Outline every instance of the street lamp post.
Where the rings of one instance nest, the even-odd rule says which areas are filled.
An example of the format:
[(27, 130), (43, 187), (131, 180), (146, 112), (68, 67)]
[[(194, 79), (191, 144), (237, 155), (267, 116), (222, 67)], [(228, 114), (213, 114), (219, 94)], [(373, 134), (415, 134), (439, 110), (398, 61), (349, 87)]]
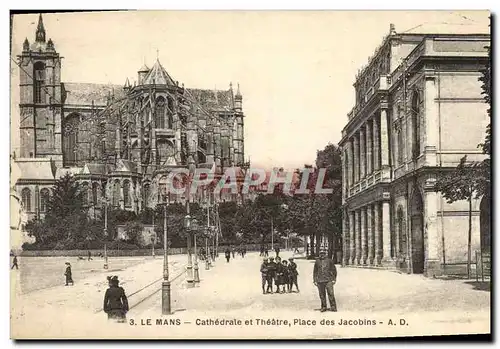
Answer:
[(108, 269), (108, 261), (107, 248), (108, 228), (107, 209), (107, 200), (105, 196), (104, 209), (104, 234), (105, 238), (104, 249), (104, 264), (103, 268), (106, 269)]
[(168, 245), (167, 222), (167, 202), (164, 202), (164, 235), (163, 239), (164, 255), (163, 276), (162, 289), (162, 314), (165, 315), (171, 314), (171, 297), (170, 290), (171, 292), (171, 287), (169, 279), (168, 256)]
[(271, 250), (274, 250), (274, 228), (273, 217), (271, 217)]
[(187, 273), (187, 287), (190, 288), (194, 287), (193, 267), (192, 263), (191, 246), (191, 232), (190, 228), (191, 220), (191, 216), (189, 215), (189, 204), (187, 204), (188, 212), (188, 214), (185, 216), (184, 223), (187, 233), (187, 252), (188, 256)]
[[(199, 283), (200, 281), (199, 273), (197, 244), (197, 232), (196, 228), (197, 228), (196, 224), (194, 224), (193, 234), (194, 242), (194, 281), (195, 283)], [(193, 220), (193, 223), (197, 222), (195, 221), (197, 220)]]

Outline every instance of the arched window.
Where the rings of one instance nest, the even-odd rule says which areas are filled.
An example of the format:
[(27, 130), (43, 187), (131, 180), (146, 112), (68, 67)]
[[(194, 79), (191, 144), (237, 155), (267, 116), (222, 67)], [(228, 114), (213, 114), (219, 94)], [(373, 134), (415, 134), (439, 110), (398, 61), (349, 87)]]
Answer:
[(120, 186), (120, 182), (117, 180), (116, 180), (113, 185), (113, 191), (112, 202), (112, 206), (115, 207), (115, 208), (120, 206), (120, 193), (121, 189)]
[(165, 99), (161, 96), (156, 99), (155, 108), (155, 127), (158, 128), (165, 128)]
[(92, 185), (92, 201), (95, 206), (97, 206), (98, 202), (98, 190), (99, 184), (97, 182), (93, 182)]
[(88, 184), (87, 182), (83, 182), (81, 187), (82, 199), (82, 205), (85, 206), (83, 207), (88, 206), (88, 197), (89, 193), (88, 192)]
[(77, 164), (78, 153), (77, 152), (78, 133), (80, 121), (80, 116), (77, 114), (71, 114), (66, 118), (64, 122), (63, 137), (63, 150), (64, 160), (65, 166), (72, 166)]
[(129, 207), (131, 206), (130, 193), (130, 182), (127, 180), (126, 179), (123, 183), (123, 195), (124, 205), (125, 207)]
[(22, 202), (24, 209), (26, 212), (30, 212), (31, 210), (31, 190), (28, 188), (24, 188), (22, 191)]
[(34, 65), (34, 102), (37, 103), (45, 103), (45, 94), (44, 90), (45, 80), (45, 67), (44, 63), (40, 62), (36, 62)]
[(50, 195), (50, 193), (48, 189), (46, 188), (44, 188), (40, 190), (40, 212), (46, 212), (47, 210), (47, 205)]
[(162, 165), (168, 165), (173, 163), (175, 153), (173, 144), (168, 140), (160, 140), (158, 141), (157, 142), (157, 164)]
[(413, 94), (411, 106), (412, 127), (413, 135), (413, 157), (415, 158), (419, 156), (421, 152), (421, 137), (420, 133), (421, 119), (421, 112), (420, 107), (421, 101), (419, 92), (414, 90)]
[(173, 118), (174, 110), (174, 103), (172, 98), (168, 96), (167, 101), (168, 99), (167, 114), (168, 122), (167, 127), (172, 130), (174, 122)]

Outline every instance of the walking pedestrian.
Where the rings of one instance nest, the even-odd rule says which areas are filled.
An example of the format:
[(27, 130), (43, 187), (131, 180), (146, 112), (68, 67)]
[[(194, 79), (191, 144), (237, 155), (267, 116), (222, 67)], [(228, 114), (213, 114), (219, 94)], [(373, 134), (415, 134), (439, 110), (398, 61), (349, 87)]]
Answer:
[(18, 260), (16, 255), (14, 255), (13, 260), (13, 264), (11, 268), (12, 269), (14, 269), (14, 267), (17, 269), (19, 269), (18, 264)]
[(114, 320), (123, 324), (126, 320), (126, 314), (129, 309), (128, 300), (126, 296), (125, 291), (122, 287), (119, 286), (119, 281), (117, 275), (112, 277), (108, 277), (109, 287), (106, 291), (104, 298), (104, 302), (103, 309), (108, 315), (108, 320)]
[(279, 247), (275, 247), (276, 258), (279, 258), (279, 254), (280, 250)]
[(227, 248), (225, 252), (225, 257), (227, 261), (228, 264), (231, 256), (231, 252), (229, 248)]
[(91, 253), (90, 249), (88, 252), (88, 261), (92, 260)]
[(268, 259), (266, 258), (264, 258), (260, 268), (261, 276), (261, 282), (262, 290), (263, 294), (266, 294), (266, 290), (265, 288), (267, 280), (268, 266)]
[(66, 266), (65, 274), (64, 274), (66, 278), (66, 282), (65, 286), (69, 286), (70, 283), (72, 287), (74, 284), (74, 280), (73, 282), (72, 275), (71, 265), (69, 262), (65, 262)]
[(272, 290), (273, 285), (273, 281), (275, 278), (275, 276), (277, 265), (274, 261), (274, 259), (275, 258), (271, 257), (267, 266), (267, 279), (266, 277), (267, 283), (267, 293), (273, 293), (273, 288)]
[(334, 289), (333, 287), (336, 282), (337, 276), (337, 271), (334, 263), (332, 259), (326, 258), (326, 254), (325, 251), (321, 251), (318, 258), (315, 263), (313, 273), (313, 280), (314, 284), (318, 287), (319, 294), (321, 302), (321, 312), (327, 311), (327, 307), (326, 292), (328, 295), (330, 306), (330, 310), (336, 312), (337, 308), (334, 293)]

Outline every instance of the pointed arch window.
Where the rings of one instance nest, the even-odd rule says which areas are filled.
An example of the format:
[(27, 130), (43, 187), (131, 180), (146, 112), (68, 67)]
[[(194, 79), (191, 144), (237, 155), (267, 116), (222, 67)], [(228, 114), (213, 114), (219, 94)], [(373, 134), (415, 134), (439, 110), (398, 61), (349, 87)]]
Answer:
[(148, 201), (150, 194), (150, 184), (145, 184), (143, 188), (143, 202), (144, 206), (148, 207)]
[(44, 84), (45, 86), (45, 64), (41, 62), (36, 62), (34, 65), (34, 102), (37, 103), (44, 103), (45, 101)]
[(172, 98), (170, 97), (168, 97), (167, 114), (167, 128), (172, 129), (173, 129), (173, 125), (174, 123), (173, 119), (174, 109), (174, 103)]
[(79, 114), (71, 114), (66, 118), (64, 122), (63, 137), (63, 153), (65, 166), (72, 166), (77, 164), (78, 153), (77, 152), (78, 135), (79, 131), (80, 118)]
[(421, 100), (419, 92), (416, 89), (413, 93), (411, 107), (412, 126), (413, 136), (413, 157), (416, 158), (420, 155), (421, 151), (421, 133), (420, 135), (421, 129)]
[(156, 99), (155, 106), (155, 127), (158, 128), (165, 128), (165, 99), (161, 96)]
[(40, 190), (40, 212), (44, 213), (45, 212), (47, 211), (47, 205), (50, 195), (50, 193), (48, 189), (46, 188), (44, 188)]
[(24, 188), (21, 195), (22, 197), (22, 202), (24, 209), (26, 212), (30, 212), (31, 210), (31, 190), (28, 188)]
[(118, 180), (114, 182), (113, 187), (112, 206), (115, 207), (119, 207), (120, 205), (120, 192), (121, 190), (120, 183)]
[(97, 182), (93, 182), (92, 185), (92, 201), (95, 207), (98, 203), (98, 190), (99, 184)]
[(129, 207), (131, 206), (130, 193), (130, 182), (127, 180), (126, 179), (123, 183), (123, 195), (124, 205), (125, 207)]
[(84, 207), (88, 206), (88, 194), (89, 196), (88, 189), (88, 184), (89, 183), (86, 182), (82, 183), (81, 191), (82, 195), (82, 204)]

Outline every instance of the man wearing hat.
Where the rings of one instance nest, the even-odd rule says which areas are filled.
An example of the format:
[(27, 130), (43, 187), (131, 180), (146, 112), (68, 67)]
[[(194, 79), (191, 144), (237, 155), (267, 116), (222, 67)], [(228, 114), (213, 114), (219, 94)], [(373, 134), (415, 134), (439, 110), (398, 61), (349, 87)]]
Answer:
[(265, 288), (267, 280), (268, 266), (268, 258), (264, 258), (260, 268), (261, 276), (262, 284), (261, 282), (262, 288), (263, 295), (264, 294), (266, 294), (266, 290)]
[(319, 257), (316, 261), (314, 266), (313, 275), (313, 280), (314, 284), (318, 287), (319, 294), (321, 302), (321, 313), (327, 310), (326, 292), (328, 294), (329, 302), (331, 311), (337, 311), (336, 303), (334, 295), (334, 289), (333, 287), (336, 282), (337, 275), (337, 271), (334, 263), (332, 259), (326, 257), (325, 251), (320, 251)]
[(123, 288), (119, 286), (119, 281), (117, 276), (112, 277), (108, 276), (109, 287), (106, 291), (104, 298), (104, 302), (103, 309), (108, 315), (108, 319), (115, 320), (118, 322), (126, 322), (126, 314), (129, 309), (128, 300), (126, 296)]
[(292, 257), (290, 257), (288, 266), (289, 272), (289, 290), (291, 293), (293, 286), (294, 284), (297, 288), (297, 292), (300, 292), (297, 279), (298, 279), (298, 275), (297, 266)]
[(272, 286), (273, 288), (273, 280), (275, 277), (277, 266), (275, 262), (273, 257), (270, 257), (270, 260), (268, 264), (267, 265), (267, 271), (268, 269), (267, 275), (267, 279), (266, 277), (267, 283), (267, 293), (273, 293)]

